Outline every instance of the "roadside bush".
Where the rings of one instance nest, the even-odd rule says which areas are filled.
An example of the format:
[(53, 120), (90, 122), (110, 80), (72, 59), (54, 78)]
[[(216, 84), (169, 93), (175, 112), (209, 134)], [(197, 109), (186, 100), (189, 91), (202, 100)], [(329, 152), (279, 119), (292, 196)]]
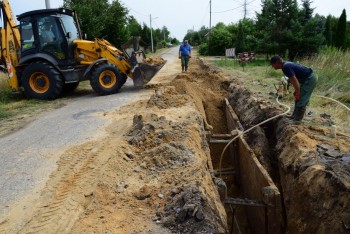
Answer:
[(208, 52), (208, 44), (206, 43), (202, 43), (199, 47), (198, 51), (200, 55), (206, 55), (210, 54)]

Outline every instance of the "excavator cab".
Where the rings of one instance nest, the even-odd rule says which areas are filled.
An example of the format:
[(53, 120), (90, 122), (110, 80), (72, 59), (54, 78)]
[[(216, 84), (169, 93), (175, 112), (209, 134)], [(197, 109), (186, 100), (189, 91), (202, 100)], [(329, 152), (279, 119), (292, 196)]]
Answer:
[(81, 40), (80, 35), (74, 19), (74, 13), (66, 9), (47, 9), (43, 10), (40, 10), (28, 12), (17, 17), (20, 23), (21, 45), (21, 63), (25, 62), (28, 58), (27, 56), (37, 55), (46, 59), (51, 57), (50, 61), (54, 64), (61, 66), (70, 65), (75, 62), (73, 53), (74, 47), (73, 41), (78, 39)]

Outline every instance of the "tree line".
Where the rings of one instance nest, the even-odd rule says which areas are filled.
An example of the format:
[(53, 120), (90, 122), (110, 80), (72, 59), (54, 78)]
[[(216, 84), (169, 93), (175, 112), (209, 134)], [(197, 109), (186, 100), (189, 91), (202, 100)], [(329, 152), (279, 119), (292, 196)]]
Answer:
[[(74, 10), (77, 13), (81, 29), (87, 36), (87, 40), (92, 40), (95, 38), (102, 38), (107, 40), (116, 46), (119, 47), (131, 38), (135, 36), (141, 38), (140, 45), (146, 48), (151, 47), (151, 28), (144, 23), (141, 26), (134, 17), (129, 15), (129, 11), (120, 1), (116, 0), (111, 2), (107, 0), (64, 0), (63, 5), (66, 8)], [(170, 32), (164, 25), (161, 29), (157, 28), (156, 29), (152, 28), (153, 45), (162, 44), (164, 46), (169, 43), (175, 44), (179, 43), (177, 39), (170, 37)]]
[(185, 37), (192, 43), (190, 44), (199, 46), (199, 52), (203, 55), (224, 55), (226, 48), (236, 48), (236, 52), (251, 51), (268, 54), (278, 54), (291, 60), (297, 56), (306, 56), (318, 53), (321, 48), (325, 46), (335, 47), (343, 50), (350, 48), (350, 22), (347, 22), (345, 8), (342, 12), (339, 18), (330, 15), (326, 17), (317, 14), (313, 15), (314, 8), (311, 7), (312, 0), (302, 0), (301, 6), (298, 6), (297, 0), (262, 0), (262, 9), (260, 13), (256, 13), (256, 19), (243, 19), (235, 24), (226, 25), (223, 23), (219, 23), (210, 30), (203, 26), (199, 31), (189, 30)]
[[(189, 30), (183, 39), (189, 40), (190, 44), (199, 48), (199, 53), (203, 55), (224, 55), (226, 48), (236, 48), (236, 52), (250, 51), (267, 54), (278, 54), (286, 58), (292, 59), (297, 56), (305, 56), (317, 53), (325, 46), (335, 47), (344, 50), (350, 48), (350, 22), (347, 22), (345, 8), (339, 18), (330, 15), (326, 17), (318, 14), (313, 15), (312, 0), (303, 0), (300, 7), (296, 0), (261, 0), (262, 11), (256, 14), (255, 19), (244, 18), (237, 23), (225, 24), (219, 23), (210, 29), (204, 26), (197, 31)], [(118, 0), (111, 1), (105, 0), (64, 0), (64, 6), (77, 12), (82, 31), (88, 35), (87, 39), (104, 38), (119, 47), (132, 37), (136, 36), (141, 38), (140, 45), (148, 48), (151, 44), (151, 29), (145, 23), (139, 24), (135, 18), (129, 15), (128, 9)], [(179, 40), (170, 37), (170, 32), (165, 26), (160, 29), (152, 29), (153, 43), (155, 47), (159, 44), (178, 44)]]

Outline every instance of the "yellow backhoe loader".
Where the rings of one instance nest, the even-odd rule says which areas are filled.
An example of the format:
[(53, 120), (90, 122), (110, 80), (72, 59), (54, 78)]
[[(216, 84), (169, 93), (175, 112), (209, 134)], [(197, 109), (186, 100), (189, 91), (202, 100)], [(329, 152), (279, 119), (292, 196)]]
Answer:
[[(142, 86), (146, 83), (161, 69), (164, 64), (151, 65), (143, 63), (145, 56), (143, 51), (138, 50), (138, 43), (137, 38), (123, 45), (121, 51), (105, 40), (95, 39), (95, 41), (83, 40), (78, 21), (75, 12), (64, 8), (37, 10), (24, 13), (18, 16), (19, 25), (17, 25), (8, 0), (0, 1), (3, 26), (0, 31), (1, 45), (0, 57), (2, 63), (9, 76), (8, 83), (13, 91), (23, 91), (27, 98), (44, 99), (54, 99), (60, 96), (62, 92), (75, 90), (80, 81), (89, 80), (94, 91), (101, 95), (116, 93), (123, 85), (128, 77), (132, 78), (135, 86)], [(125, 49), (132, 44), (134, 50), (128, 54)]]

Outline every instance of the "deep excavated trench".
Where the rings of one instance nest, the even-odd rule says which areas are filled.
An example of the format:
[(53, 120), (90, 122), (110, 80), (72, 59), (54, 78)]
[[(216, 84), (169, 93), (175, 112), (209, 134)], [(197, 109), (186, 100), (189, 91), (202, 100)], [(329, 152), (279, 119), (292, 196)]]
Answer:
[[(284, 112), (285, 108), (260, 98), (254, 97), (253, 93), (241, 86), (233, 79), (224, 78), (220, 72), (207, 66), (200, 61), (201, 73), (194, 72), (189, 75), (180, 75), (172, 82), (177, 92), (191, 96), (197, 107), (204, 117), (204, 124), (209, 145), (216, 185), (227, 214), (227, 233), (328, 233), (332, 232), (345, 233), (349, 231), (348, 226), (350, 221), (349, 198), (350, 191), (349, 174), (349, 149), (346, 138), (338, 139), (337, 144), (319, 136), (320, 132), (311, 130), (307, 127), (293, 126), (287, 123), (286, 117), (280, 117), (257, 127), (252, 131), (234, 141), (223, 156), (223, 160), (220, 165), (221, 154), (227, 143), (238, 133)], [(339, 153), (337, 163), (324, 163), (323, 157), (328, 157), (325, 152), (335, 150)], [(201, 90), (201, 86), (210, 88), (206, 90)], [(199, 83), (210, 83), (203, 86)], [(339, 174), (334, 170), (340, 169)], [(327, 192), (323, 191), (328, 185)], [(320, 152), (322, 145), (324, 151)], [(335, 196), (337, 190), (340, 193)]]

